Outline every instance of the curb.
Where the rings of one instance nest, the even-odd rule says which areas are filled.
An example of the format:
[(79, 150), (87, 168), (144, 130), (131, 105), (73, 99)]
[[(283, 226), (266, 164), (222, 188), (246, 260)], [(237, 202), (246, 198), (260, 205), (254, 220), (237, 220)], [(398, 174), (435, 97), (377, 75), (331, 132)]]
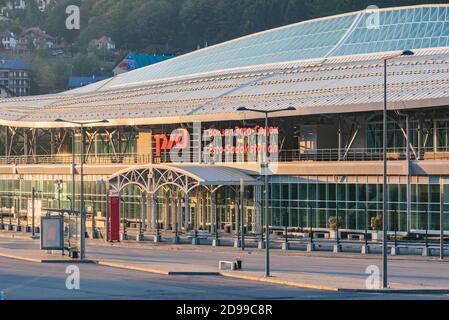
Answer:
[(102, 266), (110, 267), (112, 268), (125, 269), (144, 272), (157, 274), (164, 275), (170, 275), (170, 272), (162, 270), (145, 268), (143, 267), (132, 266), (113, 263), (109, 262), (99, 261), (95, 264)]
[(37, 259), (29, 258), (18, 256), (8, 254), (0, 253), (0, 257), (3, 258), (29, 262), (35, 263), (48, 264), (97, 264), (97, 262), (92, 260), (82, 260), (84, 261), (76, 260), (59, 260), (41, 259)]
[(272, 278), (257, 277), (251, 276), (240, 275), (227, 273), (221, 273), (222, 276), (232, 278), (240, 279), (244, 280), (261, 282), (266, 283), (276, 284), (289, 286), (310, 289), (338, 292), (341, 289), (334, 287), (324, 286), (318, 285), (308, 284), (291, 281), (285, 280), (280, 280)]
[(157, 269), (153, 269), (142, 267), (133, 266), (114, 263), (101, 261), (97, 261), (96, 264), (102, 266), (114, 268), (131, 270), (163, 275), (174, 276), (220, 276), (220, 272), (202, 272), (194, 271), (190, 272), (186, 271), (168, 271)]
[(376, 289), (372, 290), (368, 289), (353, 289), (341, 288), (337, 291), (341, 292), (356, 293), (369, 293), (392, 294), (449, 294), (449, 289)]
[(42, 260), (34, 259), (32, 258), (28, 258), (17, 256), (1, 253), (0, 252), (0, 257), (10, 259), (23, 261), (37, 263), (42, 263)]
[(75, 260), (77, 259), (71, 260), (48, 260), (44, 259), (39, 261), (41, 262), (39, 263), (46, 264), (98, 264), (97, 261), (91, 260)]

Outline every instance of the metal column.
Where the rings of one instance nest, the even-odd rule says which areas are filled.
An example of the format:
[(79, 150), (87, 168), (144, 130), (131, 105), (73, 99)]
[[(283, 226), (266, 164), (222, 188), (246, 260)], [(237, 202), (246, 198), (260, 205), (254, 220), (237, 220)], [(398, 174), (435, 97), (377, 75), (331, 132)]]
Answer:
[(155, 229), (155, 226), (153, 216), (153, 202), (152, 193), (148, 192), (147, 195), (147, 201), (146, 205), (147, 209), (147, 214), (148, 228), (151, 229)]
[(440, 179), (440, 259), (443, 260), (444, 258), (444, 181), (442, 177)]
[(187, 192), (185, 195), (185, 201), (184, 199), (185, 205), (185, 229), (186, 233), (189, 229), (190, 221), (190, 200), (189, 195)]
[(407, 205), (406, 203), (407, 209), (407, 232), (410, 232), (411, 228), (412, 213), (411, 202), (411, 173), (412, 175), (411, 166), (411, 154), (410, 152), (411, 146), (409, 117), (410, 116), (406, 115), (406, 129), (407, 139), (406, 143), (407, 147), (406, 151), (407, 163), (407, 187), (406, 191), (407, 193), (406, 197)]
[(169, 229), (170, 211), (170, 191), (164, 193), (164, 229), (167, 230)]
[(211, 233), (215, 233), (217, 229), (216, 228), (216, 223), (217, 219), (216, 214), (217, 213), (216, 206), (216, 200), (215, 198), (216, 196), (215, 192), (211, 192), (210, 195), (211, 202), (210, 200), (211, 206)]
[(178, 191), (177, 196), (177, 208), (176, 219), (176, 223), (175, 228), (176, 226), (176, 231), (179, 232), (181, 231), (182, 219), (182, 201), (181, 192)]
[(202, 230), (206, 230), (207, 211), (206, 204), (206, 193), (204, 189), (203, 190), (201, 193), (201, 217), (202, 221), (201, 226), (202, 226)]

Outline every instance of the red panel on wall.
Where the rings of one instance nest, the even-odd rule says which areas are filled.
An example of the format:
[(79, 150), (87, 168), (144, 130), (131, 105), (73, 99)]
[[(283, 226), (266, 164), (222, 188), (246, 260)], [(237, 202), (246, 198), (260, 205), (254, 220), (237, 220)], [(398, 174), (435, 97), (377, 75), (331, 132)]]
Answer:
[(109, 198), (110, 203), (109, 228), (109, 238), (108, 240), (112, 242), (115, 241), (120, 241), (120, 197), (119, 193), (115, 192), (111, 192)]

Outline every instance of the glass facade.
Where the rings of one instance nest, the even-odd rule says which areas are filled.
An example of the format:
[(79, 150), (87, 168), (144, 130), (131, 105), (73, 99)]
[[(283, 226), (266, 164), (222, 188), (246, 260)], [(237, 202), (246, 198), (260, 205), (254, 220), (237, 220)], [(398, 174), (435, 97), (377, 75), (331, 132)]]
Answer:
[[(421, 125), (417, 120), (410, 121), (410, 133), (411, 145), (416, 149), (421, 143), (421, 147), (427, 151), (446, 152), (449, 148), (449, 121), (446, 120), (440, 121), (427, 120), (422, 120)], [(406, 153), (406, 140), (405, 123), (402, 123), (403, 132), (398, 123), (389, 122), (387, 131), (388, 147), (388, 151), (391, 152)], [(382, 122), (371, 122), (367, 124), (366, 131), (365, 149), (379, 149), (383, 148), (383, 126)]]
[[(43, 208), (56, 209), (59, 207), (59, 198), (61, 208), (69, 210), (71, 208), (72, 188), (72, 180), (71, 176), (47, 175), (49, 176), (26, 176), (20, 177), (0, 176), (0, 210), (14, 209), (15, 214), (19, 212), (23, 215), (27, 212), (28, 206), (28, 202), (32, 197), (32, 188), (35, 187), (36, 191), (36, 198), (41, 199)], [(103, 215), (106, 211), (106, 188), (104, 184), (98, 184), (96, 180), (107, 180), (108, 176), (86, 176), (84, 184), (84, 190), (86, 209), (89, 213), (94, 212), (102, 212)], [(79, 181), (75, 181), (75, 210), (79, 211)], [(58, 187), (54, 180), (60, 179), (63, 181), (60, 194), (58, 196)]]
[[(329, 218), (339, 216), (341, 230), (363, 231), (371, 228), (371, 218), (382, 216), (383, 204), (383, 185), (373, 177), (357, 177), (357, 182), (337, 182), (330, 178), (325, 181), (316, 177), (306, 177), (287, 176), (274, 177), (270, 186), (270, 207), (273, 227), (282, 227), (286, 226), (300, 228), (329, 229)], [(391, 231), (407, 232), (409, 227), (411, 231), (426, 232), (439, 230), (440, 208), (440, 184), (426, 183), (412, 183), (410, 187), (411, 196), (410, 215), (407, 211), (407, 184), (389, 182), (389, 227)], [(63, 179), (60, 197), (61, 201), (61, 208), (70, 209), (71, 204), (72, 186), (70, 176), (40, 176), (15, 179), (10, 176), (0, 177), (0, 209), (4, 212), (11, 211), (25, 216), (31, 197), (31, 188), (34, 186), (38, 192), (36, 197), (42, 200), (42, 208), (57, 209), (59, 205), (56, 179)], [(121, 191), (121, 215), (130, 220), (137, 220), (142, 217), (147, 218), (147, 196), (135, 185), (129, 185)], [(230, 188), (222, 188), (217, 194), (216, 206), (219, 229), (224, 231), (227, 227), (235, 231), (237, 194)], [(96, 180), (107, 179), (107, 176), (86, 176), (85, 191), (86, 212), (91, 213), (101, 213), (105, 217), (106, 209), (106, 188), (104, 184), (99, 184)], [(194, 228), (195, 215), (198, 209), (198, 222), (196, 227), (200, 229), (203, 224), (210, 225), (211, 219), (211, 200), (209, 194), (205, 196), (205, 218), (203, 222), (201, 197), (197, 197), (197, 193), (193, 191), (190, 195), (190, 228)], [(256, 204), (254, 198), (255, 188), (247, 188), (245, 195), (245, 221), (248, 232), (257, 232)], [(169, 216), (176, 212), (176, 197), (173, 192), (170, 198), (167, 192), (162, 189), (157, 193), (158, 222), (163, 223), (166, 218), (167, 204), (171, 210)], [(449, 185), (443, 185), (445, 230), (449, 230)], [(79, 210), (79, 181), (75, 186), (75, 210)], [(182, 203), (182, 221), (185, 220), (184, 204)]]
[[(372, 217), (383, 216), (383, 184), (370, 182), (346, 183), (324, 182), (305, 177), (290, 177), (288, 182), (282, 183), (272, 183), (271, 188), (272, 222), (273, 226), (283, 226), (287, 225), (291, 227), (306, 228), (329, 229), (329, 218), (338, 216), (341, 223), (340, 228), (344, 230), (354, 230), (363, 231), (366, 227), (370, 230)], [(392, 231), (407, 232), (409, 222), (411, 230), (423, 231), (427, 229), (431, 231), (439, 230), (440, 208), (440, 184), (411, 184), (411, 216), (407, 217), (407, 184), (389, 183), (389, 229)], [(449, 225), (447, 209), (449, 208), (449, 185), (444, 185), (445, 229), (449, 231)], [(360, 177), (360, 180), (366, 180), (366, 177)]]

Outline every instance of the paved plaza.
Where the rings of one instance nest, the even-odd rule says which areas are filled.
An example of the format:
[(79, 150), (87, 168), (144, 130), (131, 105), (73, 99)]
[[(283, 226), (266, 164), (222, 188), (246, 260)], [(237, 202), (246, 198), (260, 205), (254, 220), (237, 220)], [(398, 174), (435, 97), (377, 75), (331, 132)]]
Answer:
[[(198, 281), (218, 281), (222, 283), (246, 283), (253, 286), (289, 288), (284, 290), (308, 290), (340, 294), (363, 291), (361, 298), (367, 293), (367, 268), (371, 266), (381, 267), (381, 256), (376, 254), (364, 256), (350, 253), (335, 254), (326, 252), (307, 253), (303, 252), (284, 252), (280, 250), (272, 250), (272, 278), (264, 278), (264, 251), (255, 249), (242, 250), (238, 248), (183, 245), (140, 243), (133, 241), (112, 245), (99, 240), (87, 240), (87, 257), (96, 264), (80, 266), (93, 271), (97, 269), (106, 270), (114, 269), (119, 274), (137, 274), (144, 277), (182, 281), (183, 277), (194, 277)], [(432, 257), (399, 256), (390, 258), (390, 286), (392, 290), (429, 295), (438, 293), (437, 297), (446, 298), (449, 291), (449, 261), (441, 261)], [(39, 250), (39, 241), (24, 237), (12, 238), (12, 234), (0, 233), (0, 256), (15, 264), (26, 265), (37, 270), (42, 267), (55, 268), (55, 262), (63, 262), (74, 263), (67, 256), (62, 257), (60, 252), (46, 253)], [(219, 271), (218, 264), (220, 260), (231, 261), (241, 258), (244, 268), (240, 271)]]

